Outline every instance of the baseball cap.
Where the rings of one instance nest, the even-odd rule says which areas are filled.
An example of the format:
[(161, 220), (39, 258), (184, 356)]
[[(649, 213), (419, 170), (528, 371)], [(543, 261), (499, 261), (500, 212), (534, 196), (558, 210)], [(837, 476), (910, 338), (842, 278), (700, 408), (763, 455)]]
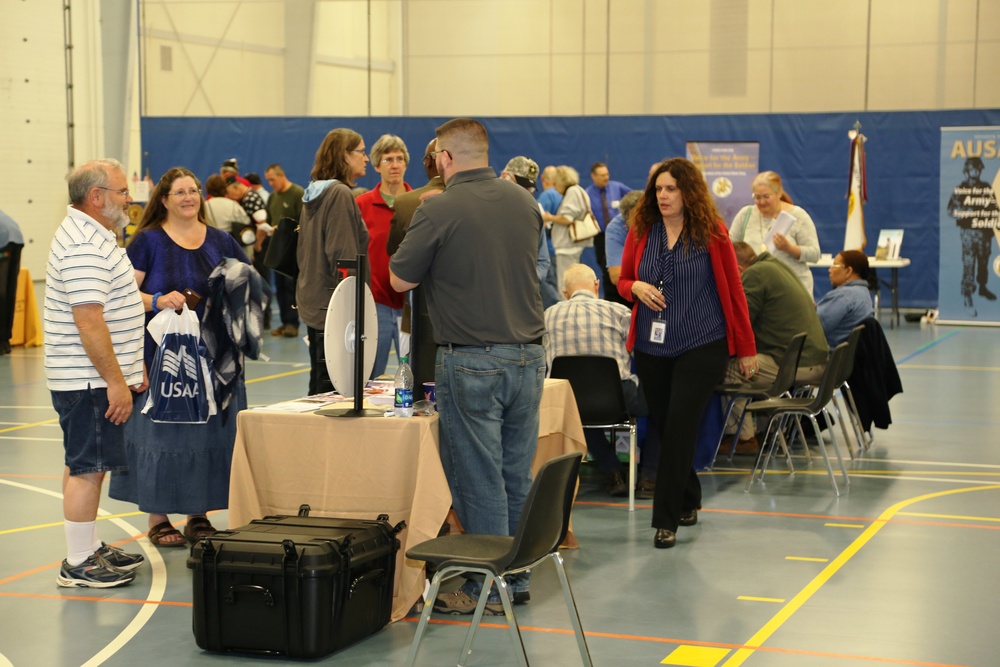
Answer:
[(225, 160), (222, 164), (223, 167), (231, 167), (238, 170), (237, 158), (232, 158)]
[(503, 170), (514, 176), (518, 184), (527, 189), (531, 189), (536, 187), (536, 181), (539, 171), (538, 164), (529, 158), (522, 156), (516, 156), (509, 161)]

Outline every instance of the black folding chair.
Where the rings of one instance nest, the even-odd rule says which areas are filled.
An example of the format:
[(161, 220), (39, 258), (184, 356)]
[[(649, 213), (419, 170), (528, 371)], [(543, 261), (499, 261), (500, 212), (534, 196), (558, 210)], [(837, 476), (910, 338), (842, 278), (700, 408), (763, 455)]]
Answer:
[[(726, 424), (737, 402), (742, 399), (759, 400), (785, 395), (790, 391), (794, 383), (799, 361), (807, 334), (801, 332), (792, 337), (779, 363), (776, 377), (773, 382), (753, 381), (755, 382), (726, 383), (718, 385), (714, 391), (728, 399), (722, 423)], [(732, 460), (742, 426), (746, 417), (746, 402), (741, 409), (736, 431), (733, 435), (728, 460)], [(716, 447), (715, 456), (717, 456), (725, 436), (724, 426)]]
[(629, 414), (621, 384), (621, 378), (617, 361), (611, 357), (596, 355), (565, 355), (554, 358), (549, 377), (568, 379), (573, 390), (582, 424), (585, 429), (610, 429), (612, 445), (616, 442), (616, 430), (629, 429), (629, 464), (628, 469), (629, 511), (634, 511), (637, 431), (635, 416)]
[[(812, 425), (836, 494), (841, 495), (816, 417), (824, 413), (829, 424), (830, 416), (826, 409), (837, 387), (842, 365), (846, 361), (848, 344), (845, 342), (835, 348), (828, 362), (815, 395), (811, 397), (786, 397), (770, 398), (753, 402), (746, 406), (746, 411), (751, 414), (760, 413), (770, 417), (766, 436), (746, 486), (747, 492), (759, 473), (761, 480), (769, 464), (775, 443), (780, 435), (780, 418), (786, 416), (799, 416), (808, 418)], [(829, 433), (843, 476), (845, 485), (849, 486), (850, 482), (837, 441), (834, 429), (830, 427)]]
[(533, 569), (549, 558), (556, 567), (583, 663), (587, 667), (591, 667), (592, 663), (572, 591), (558, 549), (566, 535), (582, 454), (572, 453), (549, 460), (539, 471), (529, 492), (514, 536), (460, 534), (443, 536), (419, 544), (405, 552), (407, 558), (426, 562), (437, 567), (428, 591), (425, 605), (406, 663), (410, 667), (414, 665), (420, 642), (427, 627), (442, 580), (449, 575), (467, 572), (481, 573), (485, 578), (481, 594), (458, 662), (459, 666), (465, 665), (493, 583), (498, 587), (511, 637), (519, 651), (519, 664), (528, 667), (528, 661), (516, 619), (505, 576)]

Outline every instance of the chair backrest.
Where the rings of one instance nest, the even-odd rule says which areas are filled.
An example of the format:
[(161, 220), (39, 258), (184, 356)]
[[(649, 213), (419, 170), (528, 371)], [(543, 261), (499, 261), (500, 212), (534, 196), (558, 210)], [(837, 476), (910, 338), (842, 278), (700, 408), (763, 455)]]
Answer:
[(843, 383), (840, 379), (847, 356), (849, 343), (845, 342), (837, 346), (832, 353), (819, 383), (817, 392), (810, 406), (810, 410), (815, 413), (822, 409), (831, 399), (835, 391)]
[(846, 341), (847, 350), (838, 380), (837, 386), (839, 386), (848, 380), (853, 370), (861, 336), (866, 327), (866, 323), (864, 322), (853, 328)]
[(776, 378), (770, 389), (766, 392), (768, 396), (775, 397), (779, 396), (790, 390), (794, 383), (801, 354), (807, 336), (806, 332), (800, 332), (791, 339), (779, 363)]
[(551, 459), (542, 466), (535, 478), (524, 505), (508, 558), (510, 558), (507, 568), (512, 569), (527, 566), (557, 549), (567, 533), (574, 492), (583, 454), (575, 452)]
[(556, 357), (553, 361), (549, 377), (567, 379), (572, 387), (583, 426), (628, 423), (629, 417), (621, 384), (621, 380), (617, 361), (611, 357), (595, 355), (567, 355)]

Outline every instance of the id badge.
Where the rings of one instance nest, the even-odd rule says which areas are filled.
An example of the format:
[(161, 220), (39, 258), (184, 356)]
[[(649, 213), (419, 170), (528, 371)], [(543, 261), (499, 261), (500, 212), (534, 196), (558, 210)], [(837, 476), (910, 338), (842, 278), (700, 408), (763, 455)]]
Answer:
[(666, 329), (665, 322), (661, 321), (654, 321), (652, 324), (650, 334), (650, 342), (658, 344), (664, 343), (665, 339), (665, 331)]

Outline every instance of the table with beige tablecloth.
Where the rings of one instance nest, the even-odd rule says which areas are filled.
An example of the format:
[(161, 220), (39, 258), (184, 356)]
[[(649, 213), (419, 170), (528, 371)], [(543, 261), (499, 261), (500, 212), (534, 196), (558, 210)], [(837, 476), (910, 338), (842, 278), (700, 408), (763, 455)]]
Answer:
[[(309, 503), (312, 515), (373, 519), (379, 514), (388, 514), (392, 525), (404, 519), (408, 527), (399, 535), (402, 545), (398, 557), (391, 619), (400, 620), (421, 596), (424, 584), (423, 563), (405, 559), (404, 552), (409, 547), (437, 536), (451, 506), (451, 496), (438, 453), (438, 416), (403, 419), (373, 417), (343, 418), (257, 409), (240, 412), (232, 465), (229, 508), (229, 526), (240, 526), (262, 516), (296, 514), (300, 505)], [(567, 452), (587, 451), (573, 393), (567, 381), (548, 379), (545, 384), (540, 410), (539, 442), (533, 466), (535, 471), (547, 460)]]

